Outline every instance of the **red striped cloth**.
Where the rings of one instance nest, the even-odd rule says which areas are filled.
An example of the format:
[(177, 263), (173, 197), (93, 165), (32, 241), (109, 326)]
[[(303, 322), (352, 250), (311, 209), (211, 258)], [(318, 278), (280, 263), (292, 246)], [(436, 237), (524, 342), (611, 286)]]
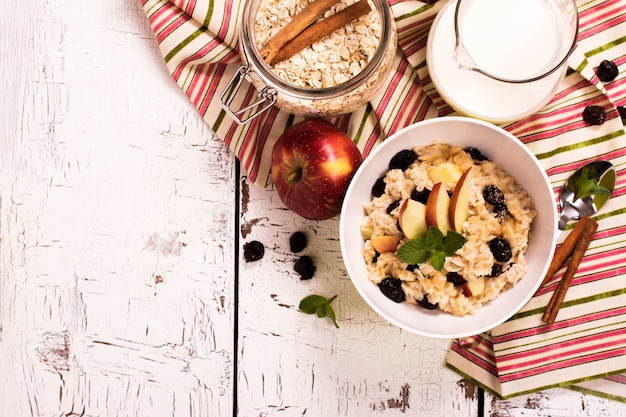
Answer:
[[(562, 271), (515, 316), (486, 335), (479, 336), (480, 344), (467, 349), (453, 342), (446, 365), (502, 398), (556, 386), (564, 386), (626, 401), (626, 304), (626, 207), (626, 138), (616, 106), (626, 106), (626, 0), (588, 0), (578, 2), (580, 19), (579, 46), (570, 60), (571, 69), (552, 100), (536, 114), (503, 127), (522, 140), (541, 162), (555, 187), (555, 194), (568, 175), (590, 159), (608, 159), (617, 167), (618, 176), (615, 194), (597, 216), (599, 228), (575, 278), (556, 323), (549, 327), (541, 322), (541, 316)], [(270, 183), (270, 152), (278, 136), (299, 118), (274, 108), (245, 126), (234, 123), (220, 106), (219, 97), (241, 64), (237, 48), (237, 28), (244, 0), (141, 0), (170, 74), (218, 137), (223, 139), (240, 161), (251, 181), (262, 187)], [(349, 134), (366, 157), (375, 146), (397, 130), (423, 119), (454, 114), (434, 89), (425, 63), (427, 34), (436, 14), (448, 1), (442, 0), (431, 5), (420, 1), (390, 0), (398, 31), (398, 47), (392, 72), (385, 87), (356, 112), (330, 120)], [(583, 109), (590, 104), (603, 106), (608, 119), (602, 126), (589, 126), (581, 119)], [(613, 60), (621, 71), (616, 81), (601, 83), (594, 71), (603, 59)], [(240, 92), (243, 103), (256, 99), (256, 90), (243, 88)]]

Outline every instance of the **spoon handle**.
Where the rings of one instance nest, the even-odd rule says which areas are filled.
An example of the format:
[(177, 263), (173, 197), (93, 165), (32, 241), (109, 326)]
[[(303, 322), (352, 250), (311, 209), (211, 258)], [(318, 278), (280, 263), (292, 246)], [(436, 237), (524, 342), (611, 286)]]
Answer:
[(558, 230), (563, 230), (568, 222), (572, 219), (578, 219), (580, 216), (578, 209), (570, 203), (566, 202), (563, 206), (561, 211), (561, 215), (559, 219), (558, 226)]

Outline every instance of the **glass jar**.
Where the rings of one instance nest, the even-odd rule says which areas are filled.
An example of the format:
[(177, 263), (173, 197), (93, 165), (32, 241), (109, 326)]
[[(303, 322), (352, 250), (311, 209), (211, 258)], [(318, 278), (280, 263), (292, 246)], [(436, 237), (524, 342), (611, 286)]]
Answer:
[[(380, 25), (378, 44), (373, 54), (362, 70), (344, 82), (326, 87), (303, 87), (287, 81), (277, 74), (270, 65), (266, 64), (260, 55), (255, 32), (255, 21), (267, 18), (257, 16), (261, 3), (269, 0), (247, 0), (243, 7), (242, 21), (239, 27), (239, 46), (242, 64), (220, 97), (221, 105), (236, 122), (241, 124), (246, 123), (275, 105), (286, 112), (309, 117), (330, 117), (351, 112), (366, 103), (383, 84), (392, 67), (397, 46), (397, 34), (393, 16), (387, 0), (359, 0), (369, 2), (373, 12), (377, 14)], [(241, 105), (241, 98), (236, 100), (238, 91), (246, 83), (251, 84), (258, 92), (257, 99), (252, 103)], [(240, 109), (232, 108), (238, 100)], [(346, 3), (354, 3), (346, 0), (337, 0)]]

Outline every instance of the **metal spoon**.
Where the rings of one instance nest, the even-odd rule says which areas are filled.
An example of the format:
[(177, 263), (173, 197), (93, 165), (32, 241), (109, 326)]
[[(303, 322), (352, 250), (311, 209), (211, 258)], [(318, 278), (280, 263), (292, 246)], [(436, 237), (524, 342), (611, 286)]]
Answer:
[(580, 176), (584, 168), (587, 167), (594, 169), (598, 176), (598, 185), (604, 187), (613, 192), (616, 180), (616, 172), (613, 166), (610, 162), (599, 160), (590, 163), (580, 168), (566, 180), (561, 188), (559, 196), (559, 202), (561, 210), (561, 216), (558, 223), (558, 229), (563, 230), (566, 224), (572, 219), (578, 219), (583, 216), (589, 216), (597, 212), (606, 202), (610, 196), (601, 194), (588, 196), (574, 200), (575, 195), (575, 191), (572, 187), (572, 179)]

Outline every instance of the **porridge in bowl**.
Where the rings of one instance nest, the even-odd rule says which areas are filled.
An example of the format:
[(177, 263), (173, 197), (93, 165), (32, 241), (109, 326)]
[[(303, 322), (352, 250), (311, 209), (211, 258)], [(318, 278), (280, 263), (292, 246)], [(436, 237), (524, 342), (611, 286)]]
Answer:
[[(372, 185), (372, 198), (364, 207), (365, 215), (360, 225), (365, 242), (362, 251), (369, 280), (378, 285), (383, 294), (395, 301), (415, 304), (417, 308), (438, 309), (456, 316), (475, 315), (483, 305), (514, 285), (527, 274), (526, 254), (531, 224), (537, 213), (533, 199), (521, 185), (498, 164), (489, 160), (477, 149), (436, 143), (399, 151), (391, 160), (387, 172)], [(438, 250), (431, 250), (428, 257), (423, 251), (434, 243)], [(458, 243), (451, 251), (448, 242)], [(412, 251), (423, 253), (406, 256)], [(420, 258), (420, 262), (410, 261)]]

